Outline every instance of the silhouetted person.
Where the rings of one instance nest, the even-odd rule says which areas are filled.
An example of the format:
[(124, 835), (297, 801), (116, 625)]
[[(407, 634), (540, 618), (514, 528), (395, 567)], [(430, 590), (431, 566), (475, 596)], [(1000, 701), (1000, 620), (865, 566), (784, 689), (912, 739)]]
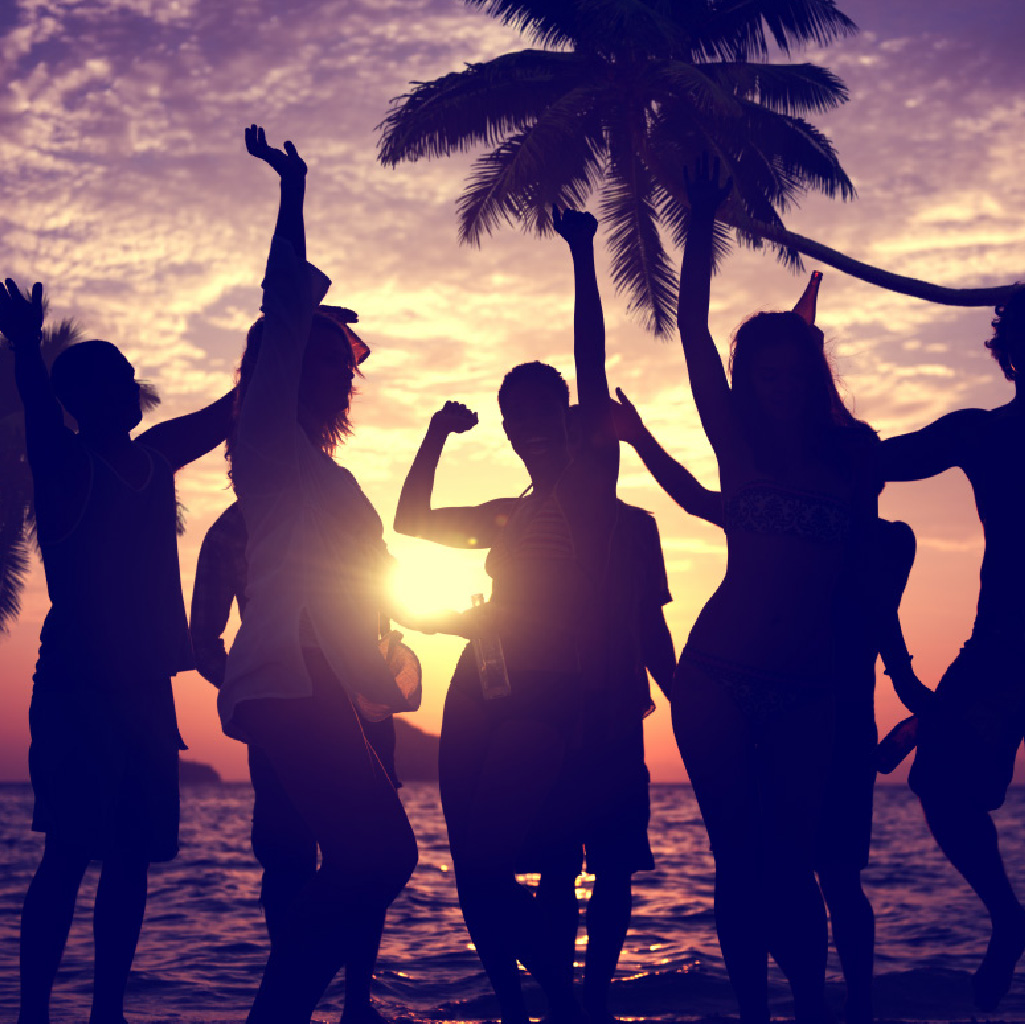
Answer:
[(516, 962), (520, 959), (544, 989), (554, 1018), (573, 1019), (578, 1013), (558, 936), (553, 936), (538, 901), (515, 880), (530, 833), (567, 760), (578, 755), (582, 708), (601, 690), (595, 653), (593, 604), (602, 586), (614, 520), (618, 446), (610, 423), (603, 320), (594, 266), (593, 237), (598, 223), (589, 215), (568, 210), (555, 224), (572, 252), (575, 284), (574, 349), (578, 397), (579, 443), (571, 447), (568, 427), (569, 389), (557, 369), (537, 361), (517, 366), (503, 380), (498, 397), (506, 435), (527, 469), (532, 485), (524, 495), (465, 508), (430, 508), (434, 476), (446, 438), (475, 426), (477, 416), (453, 401), (435, 414), (401, 492), (394, 525), (397, 531), (455, 546), (490, 548), (486, 567), (493, 580), (493, 597), (485, 607), (416, 627), (471, 637), (498, 633), (504, 650), (512, 694), (485, 701), (471, 647), (460, 658), (446, 699), (440, 745), (440, 786), (461, 905), (468, 930), (499, 1001), (504, 1024), (523, 1024), (527, 1019)]
[[(833, 750), (817, 827), (815, 865), (830, 916), (834, 940), (841, 962), (848, 991), (846, 1019), (853, 1024), (872, 1020), (872, 973), (875, 918), (859, 877), (869, 858), (877, 753), (874, 708), (875, 664), (879, 653), (898, 693), (928, 692), (914, 675), (897, 611), (915, 555), (915, 535), (905, 523), (880, 520), (871, 526), (851, 553), (833, 611), (834, 634), (833, 675), (836, 705)], [(695, 477), (660, 446), (623, 392), (617, 389), (616, 424), (620, 438), (633, 446), (665, 492), (688, 513), (722, 527), (722, 494), (703, 487)]]
[[(134, 368), (115, 346), (98, 339), (74, 345), (61, 354), (48, 374), (41, 356), (42, 286), (36, 283), (28, 302), (9, 278), (0, 293), (0, 329), (14, 348), (16, 379), (24, 407), (27, 451), (33, 479), (37, 529), (51, 605), (42, 628), (30, 710), (31, 742), (29, 764), (35, 798), (33, 829), (46, 834), (43, 857), (26, 896), (22, 920), (20, 1024), (47, 1022), (50, 994), (66, 941), (82, 876), (91, 860), (103, 862), (94, 911), (95, 969), (91, 1024), (122, 1024), (124, 995), (146, 904), (148, 863), (172, 859), (177, 854), (179, 737), (170, 676), (193, 665), (178, 566), (174, 473), (224, 440), (230, 422), (232, 393), (199, 412), (163, 422), (132, 438), (142, 416)], [(77, 421), (77, 433), (65, 426), (64, 409)]]
[[(267, 757), (256, 747), (248, 746), (248, 761), (254, 796), (251, 840), (254, 853), (263, 870), (260, 898), (271, 943), (281, 942), (292, 902), (313, 877), (317, 866), (317, 837), (292, 802)], [(240, 616), (244, 615), (247, 569), (245, 558), (247, 535), (241, 509), (236, 501), (220, 515), (207, 532), (200, 548), (192, 596), (190, 625), (197, 670), (218, 689), (223, 684), (226, 656), (223, 636), (233, 602), (237, 603)], [(360, 717), (361, 728), (393, 784), (399, 786), (394, 766), (395, 730), (391, 714), (379, 722)], [(368, 1003), (373, 959), (368, 958), (362, 971), (350, 961), (345, 972), (346, 1006), (351, 1010)]]
[[(364, 700), (387, 709), (404, 706), (404, 698), (378, 650), (377, 634), (387, 560), (380, 519), (352, 476), (329, 456), (339, 439), (350, 431), (347, 418), (357, 361), (350, 340), (336, 320), (315, 312), (329, 282), (306, 261), (303, 210), (306, 167), (290, 142), (283, 152), (267, 146), (263, 130), (254, 125), (246, 133), (247, 150), (273, 167), (281, 178), (281, 200), (263, 287), (263, 315), (250, 330), (240, 368), (238, 420), (229, 448), (231, 477), (248, 533), (245, 616), (228, 656), (217, 705), (225, 732), (259, 750), (321, 849), (321, 867), (292, 901), (274, 943), (248, 1020), (254, 1024), (306, 1024), (326, 986), (343, 964), (370, 979), (387, 907), (404, 886), (416, 863), (416, 843), (394, 787), (364, 736), (353, 702)], [(366, 992), (359, 1006), (346, 1005), (343, 1020), (379, 1020)]]
[(918, 748), (909, 783), (921, 800), (928, 824), (941, 849), (983, 901), (992, 919), (992, 935), (987, 952), (972, 981), (976, 1005), (983, 1011), (994, 1010), (1011, 985), (1014, 969), (1025, 947), (1025, 913), (1006, 876), (990, 812), (1001, 805), (1012, 776), (1016, 751), (1025, 733), (1025, 541), (1022, 534), (1025, 483), (1021, 454), (1025, 445), (1025, 399), (1020, 368), (1025, 364), (1025, 289), (997, 310), (992, 339), (987, 343), (1007, 379), (1015, 383), (1015, 398), (995, 410), (967, 409), (951, 413), (918, 431), (885, 441), (882, 446), (883, 473), (888, 481), (924, 479), (958, 466), (971, 483), (985, 539), (978, 606), (972, 634), (939, 683), (935, 697), (919, 715)]
[(866, 530), (855, 545), (834, 608), (835, 633), (834, 676), (836, 707), (833, 749), (816, 840), (815, 866), (829, 913), (834, 944), (841, 963), (847, 991), (845, 1020), (850, 1024), (870, 1024), (873, 1020), (874, 913), (861, 882), (861, 871), (868, 866), (871, 842), (874, 788), (877, 774), (877, 729), (874, 710), (875, 668), (879, 655), (896, 688), (914, 676), (897, 612), (915, 556), (915, 536), (908, 524), (879, 519)]
[(875, 435), (840, 406), (818, 331), (795, 312), (755, 314), (738, 329), (733, 347), (731, 387), (707, 326), (715, 212), (732, 186), (721, 187), (705, 163), (688, 185), (692, 207), (681, 273), (679, 323), (690, 382), (701, 421), (718, 459), (728, 556), (726, 576), (697, 619), (682, 653), (673, 688), (674, 732), (707, 827), (716, 868), (715, 910), (721, 949), (745, 1023), (764, 1024), (768, 1019), (766, 953), (770, 952), (789, 980), (798, 1022), (825, 1021), (824, 982), (827, 939), (825, 910), (814, 873), (815, 831), (831, 754), (834, 715), (832, 603), (843, 577), (853, 536), (875, 517), (875, 489), (868, 472)]
[[(643, 720), (656, 709), (649, 690), (648, 671), (668, 698), (675, 665), (675, 651), (662, 607), (671, 600), (658, 528), (651, 514), (618, 500), (608, 568), (599, 604), (605, 668), (597, 694), (585, 703), (580, 756), (569, 762), (550, 802), (550, 822), (543, 815), (537, 839), (540, 874), (539, 893), (555, 926), (564, 931), (565, 968), (572, 978), (578, 920), (576, 879), (583, 867), (595, 877), (585, 916), (587, 939), (583, 978), (583, 1006), (589, 1020), (597, 1024), (614, 1020), (609, 1004), (611, 986), (628, 931), (632, 909), (632, 874), (655, 867), (647, 833), (650, 814), (649, 777), (644, 758)], [(572, 831), (564, 849), (553, 848), (552, 837), (541, 830), (561, 830)]]

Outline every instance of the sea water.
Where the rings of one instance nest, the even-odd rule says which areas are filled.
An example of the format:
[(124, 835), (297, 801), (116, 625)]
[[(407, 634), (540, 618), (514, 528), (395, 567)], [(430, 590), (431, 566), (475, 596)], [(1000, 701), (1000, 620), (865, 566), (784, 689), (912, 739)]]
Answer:
[[(181, 854), (176, 861), (152, 868), (149, 904), (128, 995), (129, 1021), (243, 1020), (267, 954), (266, 935), (258, 900), (260, 876), (248, 842), (253, 797), (247, 784), (185, 788), (182, 801)], [(967, 1019), (972, 1016), (968, 980), (985, 948), (988, 924), (983, 908), (935, 847), (914, 797), (902, 787), (877, 787), (872, 861), (863, 878), (877, 914), (877, 1001), (880, 1016), (896, 1019)], [(718, 947), (712, 910), (713, 867), (696, 802), (689, 786), (652, 786), (651, 840), (658, 868), (635, 876), (634, 916), (614, 989), (614, 1009), (623, 1017), (676, 1020), (736, 1012)], [(408, 784), (400, 791), (419, 843), (420, 863), (408, 887), (390, 909), (374, 992), (385, 1014), (422, 1019), (486, 1019), (497, 1010), (461, 919), (437, 788), (429, 784)], [(18, 920), (22, 898), (41, 851), (41, 837), (30, 832), (31, 792), (27, 786), (11, 785), (0, 787), (0, 1022), (16, 1019)], [(88, 1013), (92, 946), (90, 913), (98, 873), (94, 866), (87, 875), (53, 1001), (53, 1022), (84, 1021)], [(1016, 885), (1025, 884), (1024, 793), (1014, 786), (997, 819), (1010, 876)], [(996, 1018), (1025, 1020), (1025, 984), (1017, 981)], [(316, 1018), (335, 1021), (343, 1000), (337, 982), (323, 1000)], [(774, 970), (771, 983), (774, 1014), (789, 1011), (786, 983)], [(831, 951), (829, 969), (831, 1000), (842, 1004), (842, 975)], [(581, 904), (588, 898), (592, 879), (585, 874), (577, 882)], [(532, 1013), (543, 1013), (543, 1000), (533, 997)], [(585, 939), (581, 927), (577, 959), (582, 962)]]

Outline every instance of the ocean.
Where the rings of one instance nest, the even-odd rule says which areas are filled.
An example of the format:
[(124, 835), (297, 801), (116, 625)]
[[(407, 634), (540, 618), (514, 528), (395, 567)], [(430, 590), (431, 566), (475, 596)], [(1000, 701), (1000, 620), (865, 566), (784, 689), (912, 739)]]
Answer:
[[(248, 843), (252, 795), (247, 785), (231, 784), (183, 789), (181, 853), (176, 861), (152, 868), (148, 911), (128, 995), (129, 1021), (243, 1021), (266, 955), (265, 931), (258, 902), (259, 874)], [(914, 797), (902, 787), (878, 787), (872, 861), (863, 878), (877, 915), (877, 1006), (881, 1020), (967, 1020), (973, 1016), (968, 980), (985, 948), (988, 921), (982, 907), (934, 846)], [(713, 869), (694, 795), (688, 786), (653, 785), (651, 837), (658, 868), (635, 876), (635, 911), (613, 996), (618, 1016), (635, 1020), (689, 1020), (737, 1013), (717, 945), (712, 908)], [(418, 1020), (479, 1020), (494, 1017), (496, 1008), (460, 917), (437, 788), (416, 782), (400, 791), (420, 844), (420, 863), (410, 884), (391, 909), (379, 963), (375, 996), (385, 1015)], [(41, 838), (29, 831), (31, 792), (27, 785), (4, 785), (0, 795), (0, 1021), (15, 1020), (17, 1012), (18, 921), (22, 897), (41, 851)], [(95, 867), (88, 873), (53, 1001), (53, 1024), (85, 1020), (91, 981), (91, 907), (97, 876)], [(997, 817), (1011, 879), (1025, 882), (1025, 843), (1022, 826), (1025, 792), (1015, 785)], [(990, 1019), (1025, 1021), (1025, 978), (1023, 974), (1001, 1007)], [(337, 983), (326, 993), (315, 1020), (338, 1020), (342, 990)], [(772, 973), (773, 1013), (785, 1018), (790, 1009), (785, 981)], [(830, 995), (839, 1008), (844, 992), (838, 962), (830, 953)], [(579, 898), (586, 900), (592, 880), (586, 874), (577, 881)], [(543, 1013), (543, 1001), (537, 998), (534, 1013)]]

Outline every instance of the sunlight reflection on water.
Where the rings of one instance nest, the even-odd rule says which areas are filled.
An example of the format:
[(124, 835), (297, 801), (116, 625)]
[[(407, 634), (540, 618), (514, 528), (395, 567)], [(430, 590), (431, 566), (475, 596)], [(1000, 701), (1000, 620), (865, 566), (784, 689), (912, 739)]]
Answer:
[[(266, 956), (264, 924), (258, 904), (259, 874), (248, 843), (252, 793), (246, 785), (184, 790), (181, 856), (174, 862), (153, 867), (148, 912), (131, 985), (130, 1006), (163, 1019), (243, 1018)], [(713, 872), (705, 832), (689, 786), (654, 786), (651, 840), (658, 868), (636, 876), (634, 920), (619, 967), (618, 1001), (645, 1015), (734, 1011), (717, 944), (712, 910)], [(917, 803), (905, 789), (878, 789), (873, 861), (864, 878), (877, 913), (879, 973), (925, 972), (917, 994), (926, 1000), (942, 979), (973, 970), (986, 942), (986, 922), (980, 906), (936, 849), (925, 828)], [(420, 864), (409, 886), (390, 911), (377, 978), (384, 1005), (424, 1016), (449, 1003), (446, 1015), (482, 1016), (489, 1012), (488, 988), (460, 917), (438, 793), (432, 785), (410, 784), (401, 791), (420, 844)], [(17, 930), (21, 901), (41, 848), (41, 838), (28, 831), (32, 798), (27, 786), (0, 786), (0, 1014), (12, 1017), (16, 1010)], [(83, 1012), (91, 983), (91, 931), (88, 918), (97, 880), (95, 867), (87, 875), (54, 1002), (55, 1022)], [(999, 818), (1011, 879), (1025, 878), (1025, 845), (1016, 831), (1025, 806), (1021, 791), (1013, 789)], [(340, 988), (335, 984), (321, 1008), (330, 1014), (340, 1008)], [(578, 897), (588, 899), (594, 876), (582, 875), (577, 882)], [(783, 1007), (787, 991), (775, 973), (772, 990)], [(831, 978), (841, 977), (834, 957), (830, 959)], [(582, 930), (577, 945), (579, 959), (586, 947)], [(1025, 992), (1011, 997), (1025, 1011)]]

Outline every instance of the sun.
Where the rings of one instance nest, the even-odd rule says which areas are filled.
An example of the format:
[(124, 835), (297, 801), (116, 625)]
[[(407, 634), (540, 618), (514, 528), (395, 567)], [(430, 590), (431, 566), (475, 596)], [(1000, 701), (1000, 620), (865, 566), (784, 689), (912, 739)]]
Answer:
[(391, 593), (396, 605), (402, 606), (419, 615), (430, 615), (450, 611), (460, 611), (469, 609), (472, 595), (477, 593), (490, 594), (491, 582), (484, 568), (485, 553), (481, 551), (450, 549), (421, 540), (395, 536), (389, 542), (389, 548), (396, 561), (391, 580)]

